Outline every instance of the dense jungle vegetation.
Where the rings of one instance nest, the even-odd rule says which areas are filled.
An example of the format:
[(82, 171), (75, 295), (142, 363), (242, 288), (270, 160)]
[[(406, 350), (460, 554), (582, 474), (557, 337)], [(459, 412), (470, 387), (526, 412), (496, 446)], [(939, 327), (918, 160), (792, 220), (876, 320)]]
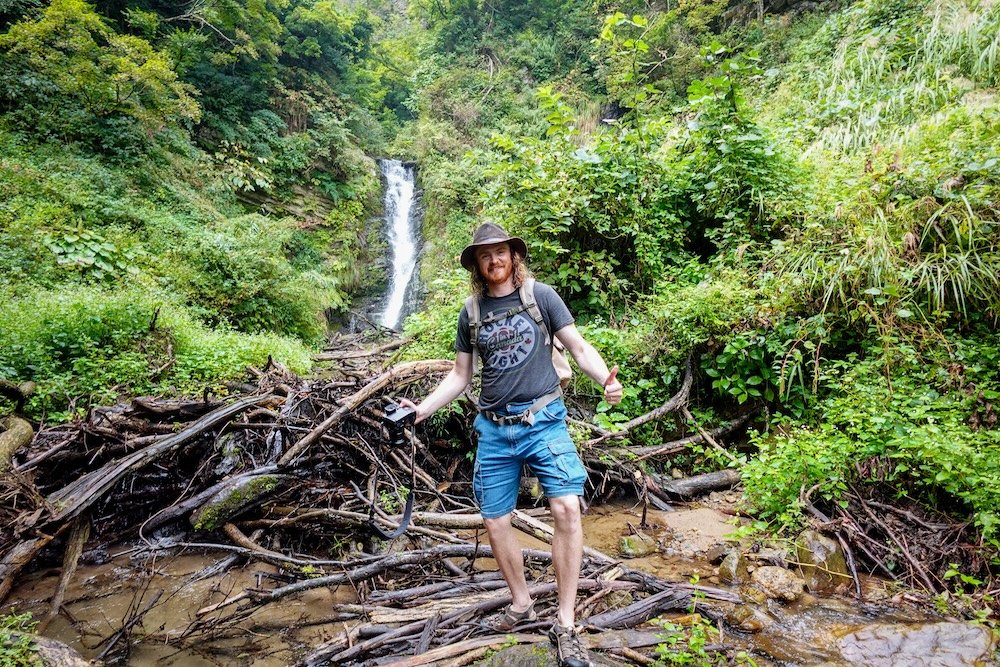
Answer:
[[(997, 571), (1000, 542), (1000, 370), (1000, 209), (999, 5), (979, 0), (871, 0), (820, 2), (501, 0), (192, 0), (188, 3), (61, 0), (4, 0), (0, 13), (0, 379), (39, 383), (26, 411), (35, 420), (60, 420), (124, 394), (202, 392), (273, 356), (302, 372), (325, 333), (324, 313), (344, 311), (358, 294), (378, 285), (380, 184), (374, 158), (389, 155), (417, 162), (423, 190), (426, 308), (407, 322), (411, 357), (452, 356), (455, 321), (468, 278), (454, 260), (477, 222), (490, 217), (527, 239), (533, 271), (565, 295), (585, 333), (620, 370), (627, 397), (620, 407), (597, 406), (604, 426), (643, 414), (675, 392), (689, 357), (698, 371), (692, 414), (704, 425), (752, 412), (754, 429), (734, 462), (705, 447), (674, 462), (687, 471), (739, 465), (758, 528), (781, 529), (803, 522), (802, 491), (827, 504), (842, 503), (856, 485), (968, 519), (983, 549), (946, 575), (970, 584)], [(630, 436), (658, 443), (683, 424), (658, 424)], [(580, 378), (573, 389), (583, 401), (596, 391)]]

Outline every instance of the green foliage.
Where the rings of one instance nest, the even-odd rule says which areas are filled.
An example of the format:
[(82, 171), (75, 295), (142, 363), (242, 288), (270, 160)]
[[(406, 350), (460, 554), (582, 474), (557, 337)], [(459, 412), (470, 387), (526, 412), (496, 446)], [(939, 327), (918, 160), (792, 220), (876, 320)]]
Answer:
[(99, 235), (80, 227), (74, 230), (48, 235), (44, 240), (44, 245), (55, 254), (57, 264), (61, 266), (71, 266), (86, 276), (101, 280), (138, 274), (139, 269), (132, 263), (136, 256), (134, 251), (121, 248)]
[(172, 391), (197, 393), (207, 384), (213, 386), (242, 375), (247, 365), (263, 365), (271, 354), (299, 372), (310, 368), (309, 351), (298, 341), (273, 335), (246, 335), (221, 329), (211, 330), (196, 321), (171, 297), (139, 284), (123, 289), (74, 286), (57, 290), (37, 290), (14, 297), (8, 294), (0, 307), (0, 377), (13, 381), (36, 380), (40, 386), (28, 405), (29, 415), (57, 419), (66, 415), (65, 410), (83, 409), (88, 401), (114, 401), (119, 393), (142, 393)]
[(735, 336), (727, 342), (722, 351), (712, 359), (704, 371), (712, 379), (712, 388), (736, 399), (741, 404), (752, 398), (763, 399), (772, 403), (777, 397), (776, 389), (779, 382), (778, 374), (772, 369), (772, 356), (767, 346), (768, 338), (760, 332), (747, 332)]
[(485, 195), (487, 215), (517, 230), (526, 240), (532, 260), (541, 277), (552, 283), (582, 311), (595, 311), (621, 304), (626, 297), (653, 285), (670, 263), (683, 257), (684, 227), (674, 207), (675, 191), (669, 168), (650, 152), (657, 139), (658, 126), (648, 126), (643, 134), (622, 127), (599, 133), (590, 147), (576, 144), (574, 117), (557, 92), (543, 86), (538, 95), (548, 122), (547, 139), (494, 137), (493, 146), (499, 160), (487, 172), (489, 179)]
[(404, 327), (404, 334), (414, 340), (405, 350), (405, 359), (453, 359), (455, 355), (455, 343), (458, 315), (468, 294), (469, 275), (463, 268), (453, 268), (450, 272), (437, 279), (430, 285), (431, 291), (423, 309), (407, 318)]
[(829, 17), (814, 39), (795, 52), (782, 89), (773, 99), (774, 123), (794, 128), (806, 143), (814, 142), (827, 149), (853, 151), (904, 137), (910, 124), (963, 97), (975, 86), (995, 86), (997, 71), (995, 64), (1000, 45), (997, 40), (1000, 14), (993, 5), (952, 0), (936, 3), (865, 0)]
[(118, 150), (166, 127), (198, 120), (200, 112), (191, 87), (179, 81), (167, 56), (139, 37), (118, 34), (83, 0), (54, 0), (38, 19), (16, 23), (6, 34), (0, 34), (0, 71), (2, 75), (3, 104), (7, 111), (14, 112), (19, 122), (45, 137), (85, 140), (107, 150)]
[(842, 361), (827, 361), (819, 381), (825, 395), (816, 410), (822, 421), (810, 427), (779, 420), (776, 433), (755, 438), (760, 453), (742, 470), (748, 496), (763, 515), (794, 526), (801, 519), (800, 490), (817, 486), (817, 496), (829, 502), (843, 502), (850, 483), (892, 483), (901, 495), (911, 490), (944, 511), (968, 511), (987, 540), (998, 546), (996, 511), (1000, 478), (1000, 432), (971, 426), (977, 400), (962, 389), (967, 381), (977, 383), (983, 397), (1000, 396), (995, 371), (990, 365), (998, 353), (995, 343), (968, 343), (955, 350), (950, 365), (962, 360), (965, 377), (957, 385), (946, 359), (930, 364), (901, 347), (891, 361), (893, 369), (891, 389), (887, 382), (881, 353), (865, 357), (849, 355)]
[(713, 650), (710, 645), (718, 643), (718, 631), (709, 620), (697, 613), (688, 617), (691, 621), (690, 625), (684, 626), (669, 622), (661, 622), (663, 641), (656, 646), (656, 660), (654, 664), (658, 667), (756, 667), (757, 663), (744, 651), (738, 652), (731, 661), (724, 653)]
[(687, 125), (688, 132), (681, 153), (687, 175), (689, 196), (695, 210), (690, 214), (697, 221), (702, 233), (719, 248), (732, 250), (746, 241), (764, 241), (774, 236), (786, 210), (794, 205), (796, 181), (791, 163), (785, 159), (763, 128), (753, 121), (743, 98), (742, 86), (762, 72), (757, 63), (759, 59), (754, 53), (731, 55), (728, 49), (716, 42), (701, 51), (707, 63), (718, 66), (715, 74), (691, 82), (688, 88), (688, 108), (695, 116)]
[(43, 663), (41, 659), (37, 654), (38, 650), (37, 646), (31, 639), (30, 635), (34, 630), (37, 624), (29, 612), (19, 614), (12, 608), (9, 613), (0, 617), (0, 665), (7, 667), (40, 667)]
[(269, 330), (294, 335), (311, 342), (317, 341), (324, 332), (322, 313), (325, 308), (338, 309), (346, 302), (335, 278), (313, 269), (297, 270), (289, 261), (286, 254), (295, 237), (295, 226), (289, 221), (278, 221), (255, 215), (248, 215), (217, 223), (210, 227), (187, 227), (169, 230), (171, 237), (153, 240), (165, 258), (175, 257), (183, 261), (165, 263), (162, 269), (171, 282), (186, 295), (192, 304), (197, 304), (211, 323), (225, 322), (238, 330), (253, 333)]

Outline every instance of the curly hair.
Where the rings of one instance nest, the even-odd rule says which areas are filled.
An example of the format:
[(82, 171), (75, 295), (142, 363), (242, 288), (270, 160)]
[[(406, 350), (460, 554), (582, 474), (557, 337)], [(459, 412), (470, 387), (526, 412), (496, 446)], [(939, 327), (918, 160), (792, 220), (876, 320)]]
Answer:
[[(527, 280), (533, 277), (532, 273), (527, 267), (523, 256), (512, 249), (511, 250), (513, 269), (513, 280), (515, 288), (519, 288)], [(477, 261), (474, 269), (471, 273), (470, 280), (470, 290), (472, 295), (480, 299), (488, 294), (487, 284), (479, 269)]]

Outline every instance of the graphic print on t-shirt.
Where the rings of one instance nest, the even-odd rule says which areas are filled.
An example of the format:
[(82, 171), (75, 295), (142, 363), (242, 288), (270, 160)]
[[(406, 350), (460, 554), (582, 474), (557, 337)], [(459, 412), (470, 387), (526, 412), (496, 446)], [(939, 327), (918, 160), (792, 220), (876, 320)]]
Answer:
[(484, 363), (501, 372), (520, 366), (529, 358), (537, 343), (537, 336), (531, 319), (520, 313), (509, 318), (484, 324), (480, 329), (479, 346), (483, 351)]

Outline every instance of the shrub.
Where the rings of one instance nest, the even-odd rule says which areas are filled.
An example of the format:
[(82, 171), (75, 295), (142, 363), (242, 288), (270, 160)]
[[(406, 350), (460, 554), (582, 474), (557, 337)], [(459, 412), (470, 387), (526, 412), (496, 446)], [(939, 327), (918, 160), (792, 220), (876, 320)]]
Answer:
[[(817, 412), (822, 418), (817, 425), (799, 425), (779, 419), (774, 433), (755, 437), (759, 455), (743, 468), (743, 478), (749, 499), (762, 514), (791, 526), (802, 520), (799, 492), (817, 486), (817, 498), (829, 503), (844, 503), (849, 483), (890, 483), (898, 495), (910, 494), (945, 511), (970, 512), (985, 538), (999, 547), (997, 508), (1000, 502), (1000, 430), (971, 423), (978, 399), (967, 392), (966, 381), (975, 384), (980, 400), (994, 400), (1000, 387), (993, 364), (999, 354), (995, 345), (965, 341), (959, 343), (950, 364), (922, 361), (913, 351), (902, 348), (894, 355), (891, 387), (886, 381), (881, 350), (867, 356), (848, 355), (844, 360), (826, 362), (820, 379), (824, 395)], [(870, 460), (884, 461), (886, 465), (864, 466)], [(965, 379), (956, 383), (955, 372), (964, 373)]]
[(217, 388), (221, 382), (240, 376), (248, 364), (261, 365), (272, 355), (300, 372), (309, 369), (309, 351), (298, 341), (273, 335), (251, 336), (230, 331), (207, 329), (171, 298), (139, 284), (117, 290), (76, 286), (47, 290), (41, 289), (6, 298), (0, 306), (0, 377), (14, 381), (33, 380), (40, 385), (27, 410), (33, 416), (57, 419), (89, 402), (112, 402), (120, 393), (179, 392), (198, 392), (207, 384)]

